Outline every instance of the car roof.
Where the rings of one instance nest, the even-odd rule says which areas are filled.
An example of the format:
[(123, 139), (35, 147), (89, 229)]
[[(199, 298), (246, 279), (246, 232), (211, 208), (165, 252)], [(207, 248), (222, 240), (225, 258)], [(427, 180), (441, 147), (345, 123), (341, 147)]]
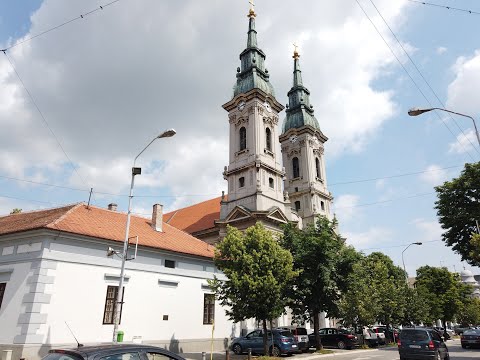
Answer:
[(69, 354), (75, 354), (83, 356), (81, 357), (86, 357), (99, 356), (106, 355), (113, 352), (126, 351), (133, 351), (137, 352), (142, 351), (153, 351), (162, 353), (167, 354), (171, 357), (179, 360), (183, 360), (184, 358), (174, 353), (162, 348), (154, 346), (147, 345), (133, 344), (98, 344), (100, 345), (81, 346), (83, 347), (60, 349), (53, 349), (48, 352), (50, 353), (63, 352)]

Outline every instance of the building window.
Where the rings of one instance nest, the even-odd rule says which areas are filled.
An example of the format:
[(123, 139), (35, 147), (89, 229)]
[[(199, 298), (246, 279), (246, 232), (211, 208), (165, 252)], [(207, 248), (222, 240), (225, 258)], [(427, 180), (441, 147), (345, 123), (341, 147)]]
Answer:
[(295, 201), (295, 210), (298, 211), (301, 209), (301, 205), (300, 201)]
[(239, 188), (243, 188), (245, 185), (245, 179), (244, 177), (240, 177), (239, 180)]
[(240, 151), (246, 149), (247, 136), (246, 135), (246, 129), (245, 127), (241, 127), (239, 132), (240, 140)]
[(165, 267), (168, 268), (175, 268), (175, 261), (166, 259), (165, 262)]
[(295, 156), (292, 160), (293, 174), (293, 178), (297, 178), (300, 177), (299, 168), (299, 159), (296, 157)]
[(215, 296), (212, 294), (204, 294), (204, 307), (203, 320), (203, 324), (212, 324), (214, 323), (215, 303)]
[(323, 201), (321, 201), (321, 210), (324, 211), (325, 211), (325, 205)]
[[(104, 311), (103, 324), (114, 324), (114, 318), (115, 304), (117, 299), (118, 293), (118, 286), (108, 286), (107, 289), (105, 306)], [(125, 288), (123, 288), (122, 299), (120, 306), (119, 323), (121, 323), (121, 319), (123, 304), (123, 300), (125, 292)]]
[(273, 189), (274, 187), (274, 179), (270, 177), (269, 180), (269, 187)]
[(272, 146), (271, 135), (271, 131), (268, 127), (266, 130), (266, 148), (268, 151), (272, 151)]
[(0, 283), (0, 309), (2, 305), (2, 304), (5, 291), (6, 287), (6, 283)]
[(320, 179), (321, 178), (320, 161), (317, 157), (315, 160), (316, 168), (316, 177)]

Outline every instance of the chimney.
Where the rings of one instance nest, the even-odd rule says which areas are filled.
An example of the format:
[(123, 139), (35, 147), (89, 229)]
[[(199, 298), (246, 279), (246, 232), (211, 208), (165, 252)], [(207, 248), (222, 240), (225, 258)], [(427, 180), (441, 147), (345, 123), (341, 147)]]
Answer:
[(117, 211), (117, 206), (119, 206), (115, 203), (112, 203), (108, 204), (108, 210), (113, 211)]
[(163, 205), (159, 204), (155, 204), (154, 206), (153, 204), (152, 223), (152, 227), (155, 231), (162, 232), (163, 226)]

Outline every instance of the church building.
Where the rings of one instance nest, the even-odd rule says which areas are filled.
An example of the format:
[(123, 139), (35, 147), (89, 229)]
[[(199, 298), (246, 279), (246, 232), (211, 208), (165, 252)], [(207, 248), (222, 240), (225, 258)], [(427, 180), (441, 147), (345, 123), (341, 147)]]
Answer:
[(321, 131), (310, 100), (310, 92), (303, 84), (300, 66), (300, 56), (296, 48), (293, 57), (293, 83), (288, 95), (285, 118), (280, 129), (279, 124), (280, 113), (285, 108), (278, 100), (270, 80), (270, 74), (266, 66), (266, 55), (258, 46), (255, 25), (256, 12), (251, 8), (248, 15), (249, 21), (247, 46), (240, 54), (240, 65), (237, 69), (236, 80), (232, 98), (222, 106), (228, 112), (229, 130), (229, 165), (224, 167), (223, 176), (228, 185), (228, 194), (165, 214), (164, 221), (168, 224), (185, 231), (197, 238), (214, 245), (225, 236), (227, 224), (243, 230), (259, 222), (274, 232), (281, 232), (281, 225), (293, 221), (301, 227), (315, 222), (315, 217), (319, 215), (330, 217), (330, 209), (333, 198), (327, 188), (327, 183), (324, 156), (324, 144), (328, 139)]

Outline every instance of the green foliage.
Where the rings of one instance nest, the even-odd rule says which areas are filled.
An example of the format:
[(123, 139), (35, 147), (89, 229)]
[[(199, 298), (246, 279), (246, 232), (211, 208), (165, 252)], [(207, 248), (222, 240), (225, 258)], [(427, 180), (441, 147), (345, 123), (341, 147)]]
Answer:
[(463, 326), (476, 325), (480, 323), (480, 299), (475, 298), (471, 298), (464, 301), (456, 318), (457, 322), (463, 325)]
[(471, 263), (480, 264), (480, 234), (472, 234), (472, 236), (470, 240), (470, 246), (472, 250), (469, 252), (469, 256), (471, 260)]
[(18, 208), (14, 208), (10, 213), (11, 214), (17, 214), (22, 212), (22, 209)]
[[(215, 290), (217, 297), (224, 308), (228, 317), (236, 322), (251, 318), (255, 318), (263, 321), (264, 330), (266, 330), (266, 320), (277, 318), (282, 314), (287, 303), (286, 290), (297, 275), (293, 268), (293, 259), (289, 251), (282, 248), (272, 234), (260, 222), (249, 228), (243, 233), (236, 228), (228, 227), (226, 237), (216, 246), (214, 260), (215, 264), (227, 277), (227, 281), (221, 281), (216, 278), (209, 283)], [(266, 331), (264, 331), (264, 348), (267, 349)]]
[(458, 274), (449, 272), (447, 268), (443, 268), (424, 266), (417, 270), (416, 286), (417, 290), (427, 306), (429, 310), (428, 323), (432, 323), (439, 318), (444, 321), (453, 321), (457, 315), (461, 312), (464, 303), (471, 297), (472, 291), (471, 287), (462, 283), (459, 278)]
[(480, 266), (480, 261), (478, 249), (471, 241), (472, 233), (477, 232), (476, 224), (476, 220), (480, 221), (480, 163), (466, 164), (460, 176), (435, 188), (438, 198), (435, 204), (440, 223), (445, 231), (442, 236), (444, 241), (448, 246), (452, 246), (453, 250), (460, 254), (462, 259), (475, 266)]
[[(289, 250), (293, 256), (295, 269), (299, 269), (299, 275), (295, 280), (294, 285), (290, 291), (289, 296), (292, 300), (289, 304), (296, 322), (302, 323), (313, 318), (315, 331), (317, 335), (319, 324), (318, 317), (321, 312), (327, 312), (330, 316), (338, 314), (338, 302), (342, 292), (346, 287), (347, 279), (358, 256), (357, 252), (352, 248), (345, 246), (344, 241), (336, 232), (336, 221), (331, 221), (324, 217), (319, 217), (315, 226), (311, 225), (302, 230), (297, 229), (294, 225), (289, 224), (284, 227), (284, 234), (281, 240), (282, 246)], [(321, 348), (321, 343), (317, 338), (317, 349)]]
[(429, 315), (429, 308), (422, 293), (415, 288), (406, 287), (405, 290), (404, 303), (404, 307), (403, 316), (398, 324), (405, 325), (415, 325), (423, 323), (427, 324), (431, 322)]

